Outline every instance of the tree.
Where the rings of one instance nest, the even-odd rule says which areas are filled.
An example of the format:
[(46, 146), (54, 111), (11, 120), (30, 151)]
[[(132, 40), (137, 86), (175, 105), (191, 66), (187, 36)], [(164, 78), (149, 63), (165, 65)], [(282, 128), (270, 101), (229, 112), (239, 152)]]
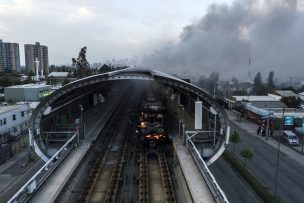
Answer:
[(99, 73), (104, 73), (109, 72), (113, 70), (111, 66), (112, 65), (103, 64), (103, 66), (99, 69)]
[(260, 95), (267, 94), (267, 89), (264, 85), (262, 81), (262, 76), (260, 72), (258, 72), (254, 79), (254, 83), (252, 93), (256, 95)]
[(0, 86), (5, 87), (16, 85), (20, 85), (21, 83), (21, 82), (20, 78), (11, 74), (2, 74), (4, 75), (0, 76)]
[(49, 85), (55, 85), (59, 82), (58, 81), (54, 76), (51, 76), (47, 78), (47, 80), (46, 84)]
[(300, 100), (296, 97), (294, 96), (290, 96), (288, 97), (284, 97), (281, 99), (281, 103), (282, 102), (288, 106), (290, 108), (298, 108), (300, 104)]
[(274, 72), (272, 71), (270, 72), (269, 73), (267, 81), (267, 89), (268, 93), (272, 93), (275, 89), (274, 78)]
[(213, 72), (209, 75), (208, 80), (208, 90), (209, 94), (214, 95), (215, 95), (216, 89), (217, 89), (217, 85), (219, 80), (219, 73), (217, 72)]
[(262, 83), (262, 76), (260, 72), (258, 72), (254, 79), (254, 81), (253, 90), (252, 90), (255, 95), (258, 94), (259, 94), (260, 89), (261, 89), (263, 84)]
[(244, 156), (244, 165), (246, 168), (246, 163), (247, 159), (252, 159), (253, 155), (253, 151), (251, 147), (246, 147), (242, 149), (240, 153), (243, 158)]
[(233, 77), (232, 80), (231, 80), (234, 86), (238, 86), (239, 84), (239, 82), (237, 78)]
[(235, 148), (235, 144), (239, 143), (240, 139), (239, 133), (237, 131), (233, 131), (233, 133), (231, 135), (230, 140), (233, 144), (233, 153), (234, 155)]
[(66, 85), (70, 82), (69, 81), (66, 77), (62, 83), (62, 86)]
[(198, 86), (203, 89), (206, 90), (207, 90), (208, 86), (208, 78), (202, 75), (201, 77), (200, 75), (199, 81), (198, 79), (197, 86)]

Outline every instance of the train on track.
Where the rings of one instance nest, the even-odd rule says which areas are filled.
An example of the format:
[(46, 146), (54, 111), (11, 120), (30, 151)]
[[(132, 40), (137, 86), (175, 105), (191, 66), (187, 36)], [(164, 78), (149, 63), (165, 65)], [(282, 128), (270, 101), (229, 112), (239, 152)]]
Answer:
[(160, 98), (158, 98), (154, 92), (152, 87), (150, 86), (145, 88), (145, 95), (144, 100), (141, 105), (137, 128), (137, 132), (140, 139), (144, 141), (148, 141), (164, 142), (168, 141), (167, 127), (166, 122), (166, 110)]

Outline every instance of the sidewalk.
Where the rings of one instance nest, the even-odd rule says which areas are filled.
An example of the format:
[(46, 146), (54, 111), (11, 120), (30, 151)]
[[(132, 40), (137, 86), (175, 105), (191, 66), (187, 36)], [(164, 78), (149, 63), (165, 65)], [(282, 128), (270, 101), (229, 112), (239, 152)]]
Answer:
[[(178, 126), (178, 118), (183, 118), (185, 125), (186, 130), (192, 130), (194, 127), (194, 121), (192, 117), (186, 110), (184, 112), (181, 107), (174, 102), (170, 102), (168, 106), (171, 110), (172, 114), (170, 116), (172, 120), (171, 120), (175, 125), (170, 127), (172, 128), (170, 134), (173, 144), (175, 153), (179, 163), (190, 193), (192, 198), (193, 202), (197, 203), (212, 202), (216, 202), (206, 182), (194, 160), (192, 156), (189, 152), (186, 146), (183, 145), (183, 141), (181, 135), (179, 135)], [(173, 130), (174, 126), (178, 129)]]
[[(237, 121), (236, 117), (236, 113), (230, 110), (226, 110), (227, 115), (230, 121), (232, 122), (241, 128), (245, 130), (253, 136), (257, 137), (258, 138), (272, 147), (276, 149), (278, 148), (278, 142), (271, 137), (270, 138), (269, 136), (267, 141), (265, 137), (259, 136), (256, 133), (256, 131), (258, 127), (259, 126), (243, 118), (242, 119), (241, 121)], [(281, 143), (280, 146), (280, 152), (284, 154), (290, 158), (303, 166), (304, 166), (304, 156), (287, 146)]]
[(183, 144), (181, 139), (173, 139), (173, 144), (175, 152), (177, 156), (178, 161), (181, 167), (192, 198), (195, 203), (202, 203), (206, 202), (210, 203), (212, 202), (216, 202), (213, 197), (208, 186), (198, 168), (196, 164), (188, 150)]

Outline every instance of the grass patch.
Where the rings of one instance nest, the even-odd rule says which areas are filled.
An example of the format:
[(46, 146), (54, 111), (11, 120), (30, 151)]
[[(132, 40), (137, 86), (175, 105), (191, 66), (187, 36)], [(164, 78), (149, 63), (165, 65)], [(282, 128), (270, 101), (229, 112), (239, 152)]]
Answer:
[(228, 150), (225, 150), (224, 154), (223, 152), (223, 157), (240, 175), (255, 192), (263, 202), (270, 203), (270, 202), (283, 203), (283, 202), (278, 196), (274, 197), (274, 193), (259, 180), (250, 172), (238, 158), (233, 155), (233, 153)]

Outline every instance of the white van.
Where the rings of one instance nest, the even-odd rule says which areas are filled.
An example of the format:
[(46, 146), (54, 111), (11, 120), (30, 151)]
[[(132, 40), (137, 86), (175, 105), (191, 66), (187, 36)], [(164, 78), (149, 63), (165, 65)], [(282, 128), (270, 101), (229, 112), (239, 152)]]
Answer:
[(283, 131), (284, 137), (289, 144), (292, 145), (299, 145), (299, 141), (297, 137), (294, 132), (290, 131)]

